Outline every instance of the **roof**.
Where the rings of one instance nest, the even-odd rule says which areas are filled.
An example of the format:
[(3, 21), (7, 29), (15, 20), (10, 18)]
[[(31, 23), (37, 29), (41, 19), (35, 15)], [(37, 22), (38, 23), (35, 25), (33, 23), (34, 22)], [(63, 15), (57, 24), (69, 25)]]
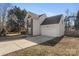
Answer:
[(32, 15), (33, 15), (37, 16), (38, 15), (34, 13), (29, 11), (28, 13)]
[(38, 19), (39, 15), (36, 14), (29, 11), (28, 14), (29, 16), (30, 14), (33, 19)]
[(62, 16), (62, 15), (63, 14), (59, 15), (48, 17), (45, 19), (41, 25), (53, 24), (58, 24), (59, 23)]
[(38, 16), (41, 17), (42, 15), (46, 15), (45, 14), (42, 14)]

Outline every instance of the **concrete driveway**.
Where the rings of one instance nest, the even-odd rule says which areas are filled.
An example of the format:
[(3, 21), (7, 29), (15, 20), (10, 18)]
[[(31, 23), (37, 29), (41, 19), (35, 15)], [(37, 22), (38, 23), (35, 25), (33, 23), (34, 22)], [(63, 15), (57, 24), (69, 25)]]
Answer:
[(15, 36), (17, 37), (12, 38), (14, 37), (0, 37), (0, 55), (4, 55), (9, 53), (12, 52), (22, 49), (36, 45), (40, 43), (41, 43), (45, 42), (54, 38), (54, 37), (41, 36), (31, 37), (26, 37), (28, 36), (23, 37), (21, 36), (19, 37)]

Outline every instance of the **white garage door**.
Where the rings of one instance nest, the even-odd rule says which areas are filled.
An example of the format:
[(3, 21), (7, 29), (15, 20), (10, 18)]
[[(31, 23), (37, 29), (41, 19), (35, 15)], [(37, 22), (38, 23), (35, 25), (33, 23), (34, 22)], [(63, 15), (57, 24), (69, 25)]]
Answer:
[(45, 25), (41, 26), (41, 35), (48, 36), (56, 37), (60, 34), (59, 33), (58, 25)]

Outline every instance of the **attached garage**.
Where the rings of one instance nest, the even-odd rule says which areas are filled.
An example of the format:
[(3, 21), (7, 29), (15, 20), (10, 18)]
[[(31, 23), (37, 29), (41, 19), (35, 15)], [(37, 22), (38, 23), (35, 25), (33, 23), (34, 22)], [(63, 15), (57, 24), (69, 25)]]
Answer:
[(56, 15), (58, 16), (47, 17), (43, 22), (41, 25), (41, 35), (46, 36), (59, 37), (64, 35), (65, 28), (64, 27), (64, 19), (63, 15)]

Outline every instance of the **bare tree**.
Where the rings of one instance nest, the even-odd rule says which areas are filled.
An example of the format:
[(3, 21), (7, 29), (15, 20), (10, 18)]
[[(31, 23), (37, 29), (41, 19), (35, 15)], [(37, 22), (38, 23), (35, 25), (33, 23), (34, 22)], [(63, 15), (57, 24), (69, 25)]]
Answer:
[[(7, 20), (7, 11), (9, 7), (11, 7), (11, 4), (10, 3), (2, 3), (0, 4), (0, 24), (1, 26), (0, 26), (0, 34), (3, 34), (5, 31), (2, 31), (5, 30), (6, 19)], [(2, 32), (4, 32), (2, 33)]]
[(65, 12), (66, 14), (65, 24), (66, 22), (65, 26), (67, 32), (69, 29), (69, 18), (68, 20), (69, 14), (69, 10), (68, 8)]

